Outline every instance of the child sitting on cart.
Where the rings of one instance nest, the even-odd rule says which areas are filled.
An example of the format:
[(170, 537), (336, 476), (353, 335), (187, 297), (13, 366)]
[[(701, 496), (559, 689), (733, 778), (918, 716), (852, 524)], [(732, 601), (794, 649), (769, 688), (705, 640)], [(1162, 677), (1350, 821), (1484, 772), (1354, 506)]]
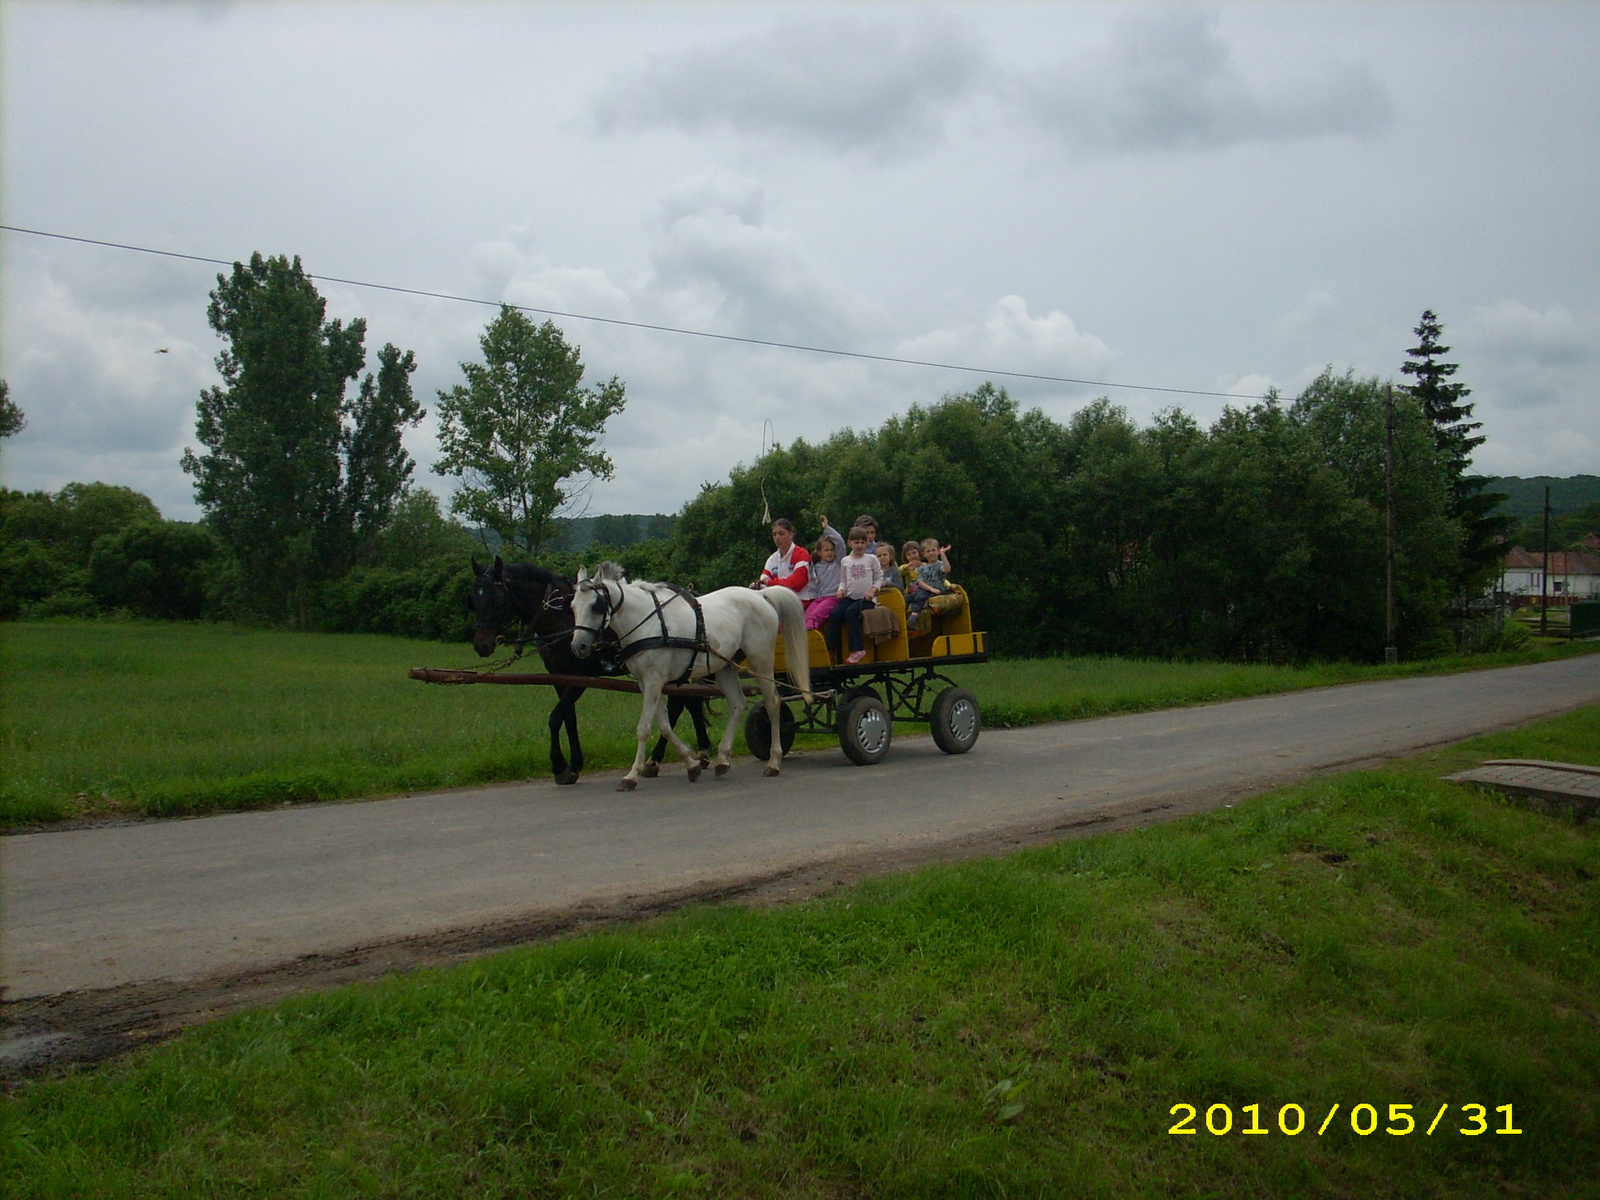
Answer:
[(815, 546), (810, 580), (799, 596), (806, 604), (806, 629), (821, 630), (837, 603), (842, 561), (847, 553), (845, 540), (829, 523), (826, 515), (821, 515), (822, 534)]
[(843, 662), (847, 665), (856, 665), (866, 656), (861, 618), (862, 611), (873, 606), (874, 599), (882, 583), (882, 568), (876, 556), (867, 552), (870, 539), (869, 531), (858, 525), (849, 531), (848, 539), (851, 552), (841, 563), (841, 579), (836, 593), (838, 601), (827, 621), (824, 635), (831, 655), (836, 661), (841, 651), (840, 625), (848, 629), (851, 653)]
[(903, 590), (909, 591), (910, 586), (916, 578), (917, 572), (922, 563), (920, 543), (914, 539), (906, 542), (902, 548), (903, 563), (899, 569), (903, 582)]
[(891, 588), (904, 592), (905, 582), (898, 564), (892, 544), (886, 541), (881, 541), (877, 543), (876, 553), (883, 571), (884, 579), (881, 591)]
[(941, 546), (936, 538), (923, 539), (920, 549), (922, 560), (915, 579), (908, 588), (907, 602), (908, 612), (908, 625), (913, 631), (922, 632), (926, 606), (932, 597), (945, 593), (949, 568), (948, 552), (951, 546)]

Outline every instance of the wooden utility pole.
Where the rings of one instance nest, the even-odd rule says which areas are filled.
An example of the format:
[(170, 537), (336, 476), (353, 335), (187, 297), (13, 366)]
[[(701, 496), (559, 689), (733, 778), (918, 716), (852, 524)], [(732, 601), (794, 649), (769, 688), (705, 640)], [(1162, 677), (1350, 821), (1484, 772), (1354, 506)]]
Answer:
[(1385, 481), (1386, 503), (1386, 636), (1385, 661), (1389, 664), (1397, 663), (1394, 581), (1395, 539), (1395, 521), (1393, 452), (1395, 415), (1393, 385), (1385, 387)]
[(1543, 560), (1541, 574), (1541, 603), (1540, 636), (1548, 636), (1548, 587), (1549, 553), (1550, 495), (1550, 487), (1546, 485), (1543, 512)]

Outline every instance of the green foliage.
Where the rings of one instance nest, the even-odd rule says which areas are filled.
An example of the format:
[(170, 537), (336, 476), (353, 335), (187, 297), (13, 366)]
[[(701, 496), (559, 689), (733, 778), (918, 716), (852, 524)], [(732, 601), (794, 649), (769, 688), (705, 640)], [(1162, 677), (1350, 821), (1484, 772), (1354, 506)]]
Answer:
[[(0, 1098), (0, 1186), (9, 1195), (508, 1195), (1262, 1197), (1593, 1196), (1600, 1167), (1600, 1050), (1592, 1020), (1600, 995), (1600, 842), (1591, 831), (1514, 808), (1436, 777), (1449, 768), (1433, 757), (1391, 769), (1324, 778), (1184, 821), (881, 878), (806, 904), (692, 910), (639, 928), (585, 935), (286, 1002), (223, 1020), (94, 1071), (25, 1083)], [(1600, 763), (1600, 711), (1593, 709), (1473, 742), (1445, 756), (1559, 758)], [(1373, 1104), (1388, 1129), (1390, 1103), (1414, 1105), (1411, 1135), (1358, 1137), (1349, 1119), (1357, 1103)], [(1465, 1104), (1513, 1105), (1519, 1136), (1462, 1137)], [(1202, 1116), (1216, 1102), (1231, 1107), (1232, 1133), (1213, 1137)], [(1303, 1106), (1307, 1127), (1287, 1137), (1274, 1118), (1285, 1103)], [(1195, 1136), (1169, 1136), (1179, 1101), (1196, 1105)], [(1249, 1105), (1258, 1103), (1263, 1136), (1243, 1135)]]
[(423, 414), (410, 395), (411, 356), (386, 345), (377, 382), (369, 375), (351, 401), (345, 391), (365, 365), (365, 320), (323, 322), (325, 303), (296, 259), (257, 255), (218, 279), (207, 314), (213, 329), (229, 343), (216, 362), (225, 383), (200, 394), (196, 432), (207, 454), (185, 451), (181, 465), (195, 480), (195, 494), (210, 526), (239, 568), (245, 589), (271, 618), (292, 614), (305, 625), (311, 584), (336, 574), (351, 561), (360, 540), (376, 531), (403, 488), (412, 467), (398, 441), (401, 427), (418, 422)]
[(1520, 651), (1532, 643), (1533, 635), (1524, 623), (1508, 617), (1503, 623), (1499, 636), (1497, 649), (1505, 651)]
[(615, 376), (595, 389), (580, 386), (584, 371), (578, 347), (569, 345), (552, 321), (537, 326), (516, 309), (504, 305), (479, 340), (485, 362), (460, 364), (467, 383), (439, 393), (441, 456), (434, 470), (464, 480), (452, 500), (452, 510), (475, 524), (493, 529), (511, 551), (537, 556), (552, 532), (552, 519), (593, 479), (611, 479), (612, 463), (597, 443), (606, 421), (625, 406), (625, 388)]
[(26, 416), (9, 396), (9, 387), (6, 381), (0, 379), (0, 439), (10, 437), (26, 428)]
[[(1582, 540), (1588, 535), (1600, 533), (1600, 500), (1579, 508), (1562, 512), (1553, 511), (1549, 523), (1549, 545), (1551, 550), (1589, 550)], [(1544, 547), (1545, 529), (1542, 515), (1536, 514), (1515, 525), (1508, 541), (1512, 544), (1537, 552)], [(1556, 507), (1552, 499), (1552, 511)]]
[(374, 542), (388, 526), (403, 500), (415, 465), (400, 440), (405, 427), (417, 425), (426, 413), (413, 397), (409, 376), (417, 369), (413, 355), (387, 343), (379, 352), (378, 376), (367, 375), (349, 408), (350, 424), (344, 431), (346, 474), (343, 498), (357, 561), (371, 554)]
[(407, 491), (396, 505), (390, 519), (373, 540), (369, 555), (370, 565), (395, 569), (405, 569), (442, 560), (466, 564), (474, 553), (483, 553), (483, 547), (471, 533), (442, 513), (438, 496), (427, 489), (415, 488)]
[(1472, 393), (1464, 384), (1451, 380), (1459, 365), (1441, 361), (1450, 348), (1439, 343), (1442, 327), (1432, 310), (1426, 310), (1415, 329), (1420, 344), (1406, 352), (1414, 357), (1402, 365), (1402, 373), (1416, 377), (1409, 390), (1432, 426), (1436, 450), (1451, 483), (1450, 514), (1463, 531), (1458, 570), (1452, 584), (1464, 593), (1479, 593), (1497, 571), (1506, 535), (1513, 523), (1497, 511), (1507, 495), (1490, 490), (1491, 479), (1470, 473), (1472, 452), (1487, 439), (1473, 434), (1482, 424), (1471, 420), (1474, 406), (1465, 399)]
[(88, 564), (88, 586), (103, 609), (124, 609), (147, 617), (192, 620), (203, 616), (206, 603), (206, 567), (221, 551), (216, 539), (207, 529), (183, 522), (165, 521), (143, 521), (97, 539)]
[(556, 524), (557, 534), (548, 544), (552, 550), (585, 551), (592, 545), (625, 547), (641, 541), (656, 539), (670, 540), (674, 535), (676, 519), (666, 514), (606, 514), (593, 517), (557, 519)]
[[(770, 550), (761, 504), (807, 530), (824, 511), (842, 520), (870, 511), (892, 543), (931, 535), (953, 545), (953, 577), (971, 593), (979, 621), (1000, 653), (1135, 653), (1278, 661), (1377, 656), (1384, 642), (1383, 427), (1389, 384), (1327, 372), (1288, 407), (1275, 398), (1224, 413), (1208, 431), (1180, 412), (1166, 412), (1143, 430), (1105, 399), (1086, 405), (1063, 427), (1036, 410), (1023, 414), (1005, 392), (988, 385), (890, 420), (872, 434), (845, 430), (817, 447), (800, 440), (732, 473), (727, 484), (706, 486), (680, 517), (672, 577), (705, 588), (748, 582)], [(1413, 399), (1397, 395), (1399, 591), (1403, 645), (1413, 652), (1432, 645), (1459, 562), (1461, 531), (1448, 515), (1449, 483), (1428, 422)]]
[(1600, 475), (1581, 474), (1568, 477), (1500, 477), (1490, 481), (1490, 488), (1507, 496), (1500, 509), (1524, 522), (1538, 522), (1542, 512), (1546, 487), (1550, 489), (1553, 514), (1557, 516), (1600, 504)]
[(473, 579), (468, 557), (435, 559), (423, 565), (406, 568), (376, 566), (355, 568), (318, 591), (316, 625), (329, 631), (390, 634), (396, 637), (454, 642), (470, 639), (472, 626), (465, 601)]
[(137, 524), (160, 523), (160, 513), (150, 499), (128, 488), (96, 483), (70, 483), (56, 493), (0, 490), (0, 619), (23, 615), (92, 615), (98, 610), (89, 582), (90, 557), (97, 542)]

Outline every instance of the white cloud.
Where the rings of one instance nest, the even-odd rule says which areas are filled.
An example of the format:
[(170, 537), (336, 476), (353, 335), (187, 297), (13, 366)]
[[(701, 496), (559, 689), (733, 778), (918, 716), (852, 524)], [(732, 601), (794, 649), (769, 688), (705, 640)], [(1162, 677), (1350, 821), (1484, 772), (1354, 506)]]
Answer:
[(1385, 88), (1369, 67), (1357, 64), (1292, 64), (1292, 78), (1257, 84), (1248, 79), (1233, 60), (1232, 47), (1219, 35), (1217, 14), (1190, 8), (1160, 8), (1122, 19), (1104, 49), (1063, 60), (1048, 70), (1018, 74), (1013, 85), (1014, 96), (1025, 112), (1075, 152), (1094, 154), (1216, 148), (1243, 142), (1371, 132), (1389, 124), (1394, 113)]
[(903, 357), (970, 366), (989, 367), (1056, 376), (1083, 377), (1105, 371), (1117, 356), (1099, 336), (1079, 330), (1072, 318), (1059, 310), (1037, 316), (1031, 315), (1026, 299), (1012, 294), (998, 300), (981, 320), (961, 322), (953, 327), (930, 331), (901, 343), (894, 353)]
[(989, 53), (971, 29), (940, 16), (926, 15), (909, 24), (850, 18), (783, 18), (761, 33), (649, 56), (643, 66), (618, 75), (591, 98), (591, 113), (603, 131), (669, 125), (695, 132), (724, 129), (755, 135), (778, 134), (818, 143), (834, 149), (891, 158), (941, 141), (950, 107), (974, 90), (985, 72)]
[(1483, 421), (1489, 440), (1478, 454), (1479, 469), (1504, 474), (1560, 474), (1600, 470), (1600, 401), (1600, 307), (1576, 313), (1560, 303), (1538, 310), (1519, 300), (1506, 299), (1475, 309), (1457, 329), (1449, 359), (1463, 364), (1459, 377), (1472, 388), (1477, 418)]
[[(107, 307), (93, 303), (38, 261), (19, 264), (28, 278), (16, 285), (26, 290), (30, 303), (12, 307), (5, 334), (6, 371), (12, 398), (28, 415), (28, 428), (6, 444), (5, 475), (8, 487), (56, 489), (68, 482), (104, 479), (148, 489), (162, 510), (188, 516), (189, 497), (172, 475), (186, 439), (191, 438), (195, 401), (201, 388), (215, 379), (210, 351), (159, 320), (123, 310), (127, 297), (115, 295)], [(124, 278), (111, 292), (139, 292), (137, 282)]]

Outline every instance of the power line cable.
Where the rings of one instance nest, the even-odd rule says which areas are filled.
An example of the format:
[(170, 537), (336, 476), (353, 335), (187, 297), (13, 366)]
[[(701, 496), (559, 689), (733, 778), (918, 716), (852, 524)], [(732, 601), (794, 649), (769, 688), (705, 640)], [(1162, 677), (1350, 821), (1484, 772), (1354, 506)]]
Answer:
[[(1260, 398), (1236, 393), (1092, 380), (884, 355), (683, 328), (552, 309), (326, 275), (306, 273), (313, 280), (425, 298), (497, 307), (503, 306), (538, 315), (593, 322), (635, 329), (860, 360), (1093, 387), (1244, 400)], [(1, 224), (0, 230), (81, 244), (110, 248), (227, 267), (235, 265), (234, 261)]]

